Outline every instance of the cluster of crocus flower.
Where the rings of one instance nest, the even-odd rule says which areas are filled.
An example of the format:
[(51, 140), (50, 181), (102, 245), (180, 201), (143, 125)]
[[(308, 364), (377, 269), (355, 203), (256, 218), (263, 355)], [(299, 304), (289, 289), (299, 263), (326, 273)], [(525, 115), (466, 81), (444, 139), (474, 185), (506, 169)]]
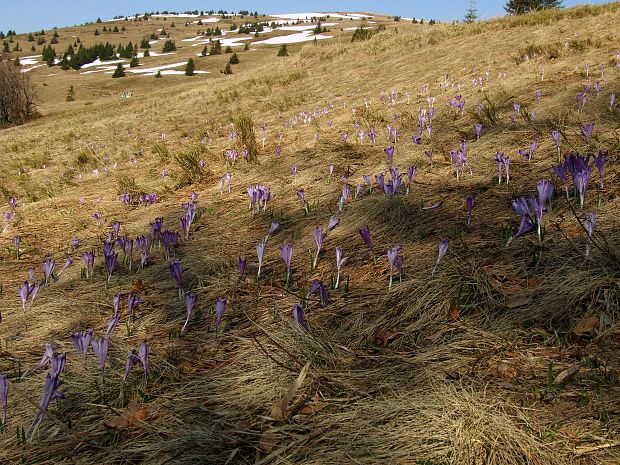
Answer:
[(143, 366), (144, 379), (144, 383), (145, 389), (148, 385), (149, 363), (149, 353), (148, 346), (146, 341), (142, 341), (139, 346), (137, 352), (135, 349), (131, 349), (127, 357), (123, 379), (123, 383), (125, 383), (129, 375), (135, 366), (139, 363)]
[(140, 203), (146, 205), (152, 205), (156, 203), (157, 199), (157, 194), (155, 193), (152, 193), (148, 194), (142, 194), (139, 199)]
[(525, 158), (529, 161), (531, 161), (534, 154), (538, 148), (539, 146), (538, 142), (534, 140), (532, 140), (528, 149), (519, 149), (519, 154)]
[(497, 165), (498, 171), (498, 175), (499, 185), (502, 181), (503, 170), (505, 170), (506, 176), (506, 183), (510, 182), (510, 160), (508, 156), (501, 152), (497, 151), (495, 156), (495, 160)]
[(388, 247), (387, 252), (387, 256), (390, 268), (388, 289), (391, 289), (393, 281), (394, 269), (395, 267), (398, 271), (398, 277), (402, 284), (403, 271), (404, 257), (400, 254), (402, 247), (399, 245), (392, 247)]
[(180, 219), (181, 228), (185, 237), (188, 238), (189, 236), (191, 224), (192, 224), (196, 216), (197, 206), (196, 208), (196, 203), (192, 202), (183, 202), (182, 207), (185, 213)]
[(250, 200), (249, 206), (249, 210), (257, 209), (255, 210), (258, 211), (261, 209), (266, 210), (272, 196), (270, 188), (264, 185), (260, 184), (256, 184), (247, 188), (247, 192)]
[(537, 187), (537, 196), (531, 195), (527, 201), (525, 197), (521, 197), (512, 201), (512, 205), (515, 211), (520, 217), (520, 226), (518, 232), (509, 240), (509, 244), (514, 239), (532, 230), (536, 224), (537, 234), (540, 242), (542, 242), (543, 220), (544, 212), (547, 211), (545, 205), (550, 204), (554, 191), (554, 185), (548, 181), (543, 179), (538, 182)]

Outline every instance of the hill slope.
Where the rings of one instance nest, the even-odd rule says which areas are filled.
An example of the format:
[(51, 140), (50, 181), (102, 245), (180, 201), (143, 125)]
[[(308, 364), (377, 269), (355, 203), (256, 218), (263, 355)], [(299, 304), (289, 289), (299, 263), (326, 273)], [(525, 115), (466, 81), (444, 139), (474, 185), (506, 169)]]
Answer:
[[(12, 195), (18, 200), (1, 238), (2, 307), (0, 373), (9, 374), (8, 427), (0, 436), (0, 461), (11, 463), (401, 463), (574, 464), (614, 463), (618, 460), (620, 339), (617, 241), (619, 110), (608, 94), (620, 95), (618, 3), (461, 25), (408, 28), (390, 26), (366, 42), (318, 42), (276, 61), (274, 48), (252, 67), (230, 76), (138, 84), (131, 99), (118, 99), (119, 86), (100, 98), (68, 102), (45, 96), (40, 120), (0, 132), (0, 188), (6, 213)], [(552, 130), (561, 130), (560, 153), (609, 151), (602, 187), (593, 160), (583, 213), (597, 212), (589, 257), (584, 257), (587, 227), (570, 175), (567, 190), (552, 168), (559, 161)], [(47, 342), (68, 357), (61, 377), (66, 400), (52, 400), (40, 426), (30, 429), (41, 398), (47, 367), (32, 374)], [(534, 231), (511, 240), (522, 224), (510, 201), (535, 194), (541, 178), (555, 183), (555, 195), (543, 195), (541, 239)], [(92, 328), (99, 339), (107, 332), (115, 295), (120, 295), (120, 324), (110, 332), (104, 381), (92, 350), (82, 360), (69, 335)], [(184, 291), (198, 297), (184, 334), (186, 307), (169, 268), (175, 257), (182, 261)], [(137, 243), (131, 259), (122, 252), (123, 237), (152, 237), (147, 264), (141, 268)], [(409, 193), (383, 194), (380, 174), (406, 182), (409, 166), (417, 167)], [(147, 376), (138, 360), (124, 382), (127, 355), (145, 340), (150, 354)], [(272, 197), (265, 209), (249, 209), (248, 186), (267, 185)], [(32, 266), (41, 288), (23, 307), (18, 291)], [(387, 249), (398, 245), (404, 262), (402, 276), (394, 269), (390, 290)], [(326, 235), (315, 267), (315, 226), (325, 232), (333, 215), (340, 224)], [(108, 274), (102, 244), (116, 240), (117, 263)], [(498, 177), (497, 151), (509, 157), (510, 182)], [(290, 282), (279, 248), (285, 243), (293, 246)], [(53, 256), (57, 277), (44, 282), (41, 264)], [(180, 232), (178, 243), (165, 250), (171, 235), (158, 233), (156, 218), (163, 218), (163, 230)], [(82, 255), (96, 251), (94, 275), (86, 277)], [(178, 219), (192, 213), (192, 191), (196, 214), (185, 238)], [(391, 175), (386, 149), (395, 145), (393, 164), (405, 177)], [(216, 330), (216, 301), (223, 297), (228, 303)], [(335, 289), (337, 246), (346, 257)], [(293, 305), (303, 303), (305, 327), (293, 318)], [(330, 293), (307, 296), (316, 278)], [(256, 244), (267, 243), (259, 278)], [(357, 231), (368, 225), (373, 246), (369, 249)], [(256, 161), (244, 161), (243, 149), (256, 147)], [(578, 125), (594, 123), (593, 134), (586, 138)], [(448, 239), (447, 254), (438, 261), (438, 245)], [(238, 258), (247, 257), (245, 275), (239, 278)], [(116, 418), (131, 402), (134, 417)], [(470, 222), (466, 206), (467, 196), (475, 196)], [(129, 310), (129, 294), (144, 301)], [(76, 261), (58, 276), (67, 256)], [(123, 193), (132, 195), (129, 206), (118, 199)], [(458, 151), (466, 140), (466, 165)], [(19, 261), (13, 242), (21, 236)], [(582, 110), (576, 93), (586, 93)], [(280, 227), (266, 239), (273, 221)], [(483, 124), (479, 141), (473, 125)], [(155, 203), (140, 196), (156, 193)]]

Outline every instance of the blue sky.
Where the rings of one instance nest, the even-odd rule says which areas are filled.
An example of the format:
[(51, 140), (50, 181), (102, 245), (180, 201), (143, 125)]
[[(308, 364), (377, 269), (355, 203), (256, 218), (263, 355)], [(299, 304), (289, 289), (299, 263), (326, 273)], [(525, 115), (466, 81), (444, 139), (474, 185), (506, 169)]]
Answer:
[[(0, 0), (0, 30), (14, 29), (19, 33), (46, 29), (56, 26), (61, 27), (93, 21), (98, 17), (109, 19), (116, 15), (159, 10), (219, 10), (238, 11), (242, 9), (257, 10), (261, 13), (283, 13), (329, 11), (367, 11), (409, 17), (418, 17), (433, 18), (445, 21), (462, 18), (471, 0), (410, 0), (406, 1), (386, 0), (299, 0), (295, 2), (288, 0), (229, 0), (219, 3), (190, 0), (173, 1), (167, 0), (72, 0), (27, 0), (23, 3), (12, 0)], [(480, 17), (485, 18), (504, 14), (503, 7), (506, 1), (496, 0), (477, 0), (477, 7)], [(565, 6), (588, 3), (605, 3), (605, 1), (585, 1), (565, 0)]]

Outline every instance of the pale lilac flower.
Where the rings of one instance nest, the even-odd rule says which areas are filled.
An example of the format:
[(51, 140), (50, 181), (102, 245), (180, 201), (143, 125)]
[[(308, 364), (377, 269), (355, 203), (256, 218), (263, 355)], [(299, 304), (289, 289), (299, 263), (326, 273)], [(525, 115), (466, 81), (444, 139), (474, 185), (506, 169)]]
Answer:
[(144, 381), (145, 389), (147, 386), (148, 377), (149, 369), (149, 353), (147, 343), (145, 339), (140, 345), (138, 351), (138, 356), (141, 363), (143, 367), (144, 377)]
[(341, 247), (337, 247), (336, 250), (336, 261), (337, 275), (335, 284), (334, 288), (338, 289), (339, 285), (341, 268), (343, 264), (347, 261), (348, 257), (343, 257), (343, 251)]
[(92, 339), (91, 344), (96, 357), (98, 359), (100, 371), (100, 378), (102, 385), (104, 381), (104, 376), (105, 364), (107, 359), (109, 346), (109, 342), (107, 338), (101, 338), (97, 339)]
[(263, 241), (256, 244), (257, 255), (258, 257), (259, 267), (258, 265), (257, 280), (260, 276), (260, 274), (263, 262), (265, 251), (266, 243), (267, 242)]
[(286, 280), (286, 287), (288, 287), (290, 283), (291, 275), (291, 264), (293, 252), (293, 245), (284, 243), (280, 248), (280, 252), (281, 256), (285, 263), (287, 269)]
[(186, 328), (189, 322), (193, 309), (197, 302), (197, 295), (194, 293), (187, 293), (186, 296), (186, 319), (184, 324), (180, 332), (182, 335), (185, 334)]
[(71, 332), (70, 337), (77, 351), (81, 355), (83, 360), (85, 359), (89, 346), (90, 346), (93, 334), (93, 330), (89, 329), (88, 331), (84, 331), (76, 333)]
[(440, 242), (438, 252), (438, 257), (435, 265), (433, 269), (432, 274), (434, 275), (435, 272), (437, 267), (447, 251), (449, 243), (448, 240), (445, 239)]
[(593, 233), (596, 223), (596, 212), (593, 210), (587, 218), (584, 211), (582, 215), (584, 227), (586, 230), (587, 238), (586, 243), (585, 256), (588, 257), (590, 250), (590, 244), (592, 241)]

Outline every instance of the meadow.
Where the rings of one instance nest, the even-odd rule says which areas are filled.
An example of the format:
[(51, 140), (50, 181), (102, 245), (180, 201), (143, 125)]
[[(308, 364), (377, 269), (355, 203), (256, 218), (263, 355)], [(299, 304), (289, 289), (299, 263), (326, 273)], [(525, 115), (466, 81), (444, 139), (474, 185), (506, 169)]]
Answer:
[[(23, 125), (0, 130), (0, 222), (0, 401), (0, 463), (455, 464), (611, 464), (620, 462), (620, 254), (617, 247), (620, 132), (620, 2), (462, 24), (417, 24), (371, 13), (324, 17), (330, 38), (289, 44), (287, 56), (277, 56), (285, 34), (309, 34), (296, 23), (258, 35), (225, 33), (241, 62), (224, 75), (231, 53), (200, 57), (205, 28), (241, 26), (246, 18), (233, 17), (194, 25), (195, 17), (152, 17), (147, 21), (111, 21), (58, 29), (57, 53), (79, 38), (86, 46), (100, 42), (136, 44), (165, 28), (178, 48), (172, 55), (161, 55), (164, 38), (151, 46), (158, 55), (140, 59), (144, 70), (194, 60), (200, 75), (132, 73), (114, 80), (111, 68), (62, 69), (22, 58), (37, 94), (39, 116)], [(33, 56), (25, 34), (20, 35), (21, 57)], [(375, 32), (363, 40), (351, 41), (361, 25)], [(125, 27), (124, 32), (102, 32), (103, 25)], [(65, 99), (73, 85), (74, 101)]]

